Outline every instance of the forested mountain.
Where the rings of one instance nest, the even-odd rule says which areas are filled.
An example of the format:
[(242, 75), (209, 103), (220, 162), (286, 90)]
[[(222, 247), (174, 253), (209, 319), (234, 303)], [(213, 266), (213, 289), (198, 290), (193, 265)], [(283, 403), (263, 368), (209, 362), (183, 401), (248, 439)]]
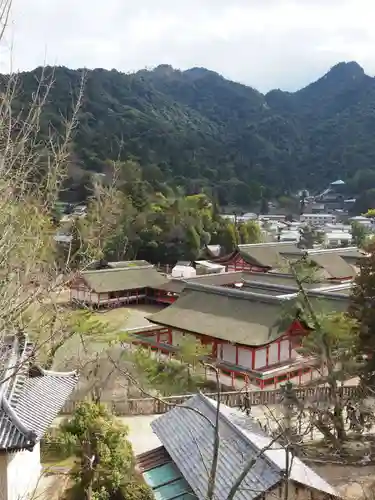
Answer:
[[(201, 68), (179, 71), (164, 64), (151, 71), (143, 70), (133, 74), (97, 69), (87, 72), (84, 96), (74, 143), (73, 171), (104, 172), (106, 160), (135, 159), (142, 165), (143, 177), (154, 189), (163, 191), (165, 185), (182, 186), (188, 195), (204, 189), (216, 197), (221, 205), (231, 203), (252, 207), (262, 197), (278, 196), (302, 188), (317, 190), (336, 178), (351, 180), (357, 171), (373, 169), (375, 165), (375, 79), (368, 76), (356, 62), (338, 64), (319, 80), (294, 93), (274, 90), (265, 95), (251, 88), (225, 79), (217, 73)], [(42, 120), (42, 133), (45, 137), (52, 126), (58, 128), (62, 117), (69, 115), (74, 97), (79, 86), (82, 72), (59, 67), (54, 69), (54, 84), (50, 92)], [(18, 105), (25, 106), (36, 91), (41, 72), (39, 68), (32, 72), (22, 73), (19, 79)], [(47, 68), (46, 75), (53, 71)]]

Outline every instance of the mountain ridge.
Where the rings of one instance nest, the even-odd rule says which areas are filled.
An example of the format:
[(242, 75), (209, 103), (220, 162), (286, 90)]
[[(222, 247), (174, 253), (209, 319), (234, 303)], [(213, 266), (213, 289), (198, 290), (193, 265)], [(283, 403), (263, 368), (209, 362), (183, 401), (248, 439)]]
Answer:
[[(77, 168), (87, 171), (103, 171), (107, 160), (135, 158), (142, 165), (144, 179), (155, 190), (163, 190), (166, 185), (182, 186), (188, 194), (205, 189), (224, 205), (233, 203), (244, 206), (253, 206), (264, 196), (272, 197), (290, 193), (302, 188), (315, 190), (337, 178), (351, 181), (359, 171), (373, 170), (375, 163), (375, 148), (372, 138), (375, 127), (375, 79), (367, 75), (357, 63), (352, 61), (337, 64), (318, 80), (295, 92), (289, 92), (276, 89), (264, 94), (251, 87), (227, 79), (212, 70), (197, 67), (182, 71), (164, 63), (151, 70), (141, 70), (131, 74), (97, 69), (87, 71), (85, 92), (73, 149)], [(47, 135), (50, 124), (59, 128), (62, 116), (68, 115), (73, 90), (79, 88), (80, 72), (63, 67), (53, 68), (55, 82), (43, 115), (42, 134)], [(36, 82), (42, 70), (38, 68), (32, 72), (21, 73), (19, 79), (22, 90), (19, 105), (25, 106), (36, 89)]]

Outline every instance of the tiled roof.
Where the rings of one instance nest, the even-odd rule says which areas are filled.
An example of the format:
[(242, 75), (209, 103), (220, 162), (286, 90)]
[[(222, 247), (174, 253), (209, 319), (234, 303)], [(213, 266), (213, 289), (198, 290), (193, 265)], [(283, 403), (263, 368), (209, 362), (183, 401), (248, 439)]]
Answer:
[(308, 259), (318, 266), (324, 270), (328, 277), (333, 278), (339, 279), (346, 278), (351, 278), (355, 276), (355, 271), (353, 267), (344, 260), (341, 256), (336, 253), (316, 252), (308, 253)]
[(238, 245), (239, 252), (241, 256), (244, 260), (250, 264), (257, 266), (269, 268), (281, 269), (287, 266), (287, 262), (282, 255), (275, 246), (267, 244), (250, 244), (246, 245)]
[(360, 260), (366, 256), (366, 252), (365, 252), (357, 247), (345, 247), (341, 248), (324, 249), (316, 250), (309, 250), (308, 252), (311, 256), (315, 253), (336, 254), (343, 258), (343, 259), (351, 262)]
[(181, 279), (177, 278), (169, 280), (168, 282), (158, 288), (161, 290), (164, 290), (168, 292), (181, 293), (187, 284), (188, 283), (196, 283), (219, 286), (223, 286), (242, 282), (244, 274), (238, 271), (236, 272), (230, 272), (209, 274), (197, 276), (189, 278)]
[[(253, 457), (257, 461), (249, 471), (235, 495), (235, 500), (252, 500), (260, 497), (263, 493), (279, 484), (283, 477), (286, 466), (286, 451), (278, 442), (271, 445), (271, 438), (263, 432), (252, 418), (237, 410), (221, 405), (220, 409), (219, 426), (220, 444), (216, 478), (215, 499), (225, 500), (234, 481), (238, 477), (246, 462)], [(193, 411), (179, 407), (175, 408), (155, 420), (150, 425), (191, 487), (199, 500), (205, 500), (207, 492), (208, 474), (212, 460), (214, 439), (212, 426), (205, 418)], [(291, 464), (290, 479), (302, 485), (338, 497), (337, 492), (323, 479), (296, 457), (290, 457), (289, 463)], [(194, 408), (207, 417), (209, 421), (215, 422), (216, 402), (199, 393), (183, 405)], [(268, 446), (268, 450), (261, 454), (260, 451)]]
[(207, 285), (188, 283), (181, 295), (173, 304), (149, 317), (149, 321), (159, 324), (198, 334), (205, 335), (249, 346), (266, 345), (283, 334), (279, 329), (279, 323), (288, 299), (279, 298), (264, 294), (257, 294), (245, 291)]
[(26, 336), (19, 339), (13, 337), (7, 339), (8, 352), (2, 358), (3, 367), (1, 377), (3, 381), (0, 388), (0, 450), (11, 450), (32, 449), (36, 442), (40, 440), (47, 429), (59, 412), (78, 382), (78, 377), (75, 372), (61, 373), (46, 371), (32, 364), (32, 344), (28, 342)]
[(90, 289), (95, 292), (100, 293), (113, 292), (127, 290), (139, 289), (148, 287), (153, 288), (158, 288), (166, 283), (167, 279), (161, 274), (151, 265), (140, 265), (142, 266), (117, 267), (109, 269), (91, 270), (81, 272), (81, 276)]

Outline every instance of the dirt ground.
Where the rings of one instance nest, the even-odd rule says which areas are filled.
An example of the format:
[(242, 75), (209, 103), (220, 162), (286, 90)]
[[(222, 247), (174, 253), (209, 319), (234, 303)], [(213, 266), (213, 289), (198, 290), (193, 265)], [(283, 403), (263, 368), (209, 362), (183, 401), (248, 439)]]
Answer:
[(129, 306), (105, 310), (95, 313), (102, 320), (107, 322), (112, 326), (116, 328), (133, 329), (131, 328), (143, 327), (151, 324), (147, 319), (147, 317), (163, 309), (163, 306), (141, 304), (143, 305), (129, 305)]

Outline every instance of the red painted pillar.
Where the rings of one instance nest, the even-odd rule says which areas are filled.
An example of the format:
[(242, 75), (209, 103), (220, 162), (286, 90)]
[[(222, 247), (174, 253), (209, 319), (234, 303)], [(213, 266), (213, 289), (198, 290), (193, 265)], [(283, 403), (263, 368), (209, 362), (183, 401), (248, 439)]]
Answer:
[(269, 345), (267, 345), (266, 350), (266, 365), (268, 368), (269, 364)]
[(231, 373), (231, 383), (233, 389), (235, 386), (234, 380), (235, 378), (233, 370)]
[(264, 388), (264, 379), (261, 379), (260, 382), (260, 387), (262, 391)]
[(281, 340), (278, 340), (278, 362), (280, 362), (281, 358)]
[(238, 347), (236, 344), (236, 365), (240, 364), (239, 363), (239, 358)]

